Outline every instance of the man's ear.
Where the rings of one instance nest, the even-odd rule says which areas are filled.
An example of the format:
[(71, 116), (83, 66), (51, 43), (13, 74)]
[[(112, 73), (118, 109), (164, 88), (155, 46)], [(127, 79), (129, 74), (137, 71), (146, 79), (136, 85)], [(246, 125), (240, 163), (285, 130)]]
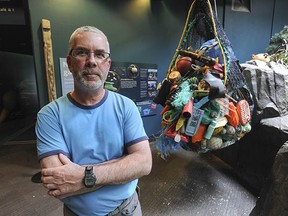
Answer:
[(111, 58), (109, 58), (107, 62), (109, 65), (109, 69), (110, 69), (112, 62)]
[(69, 55), (67, 55), (66, 60), (70, 73), (71, 71), (71, 67), (70, 69), (71, 65), (71, 56)]

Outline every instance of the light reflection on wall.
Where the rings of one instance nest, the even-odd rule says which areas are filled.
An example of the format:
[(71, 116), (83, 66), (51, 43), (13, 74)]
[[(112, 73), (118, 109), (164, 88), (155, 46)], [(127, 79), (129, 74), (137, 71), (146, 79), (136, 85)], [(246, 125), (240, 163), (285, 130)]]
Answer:
[(151, 9), (150, 8), (150, 0), (133, 0), (135, 1), (131, 1), (130, 4), (127, 4), (125, 10), (126, 13), (129, 13), (130, 16), (139, 17), (145, 16), (147, 14), (147, 10)]

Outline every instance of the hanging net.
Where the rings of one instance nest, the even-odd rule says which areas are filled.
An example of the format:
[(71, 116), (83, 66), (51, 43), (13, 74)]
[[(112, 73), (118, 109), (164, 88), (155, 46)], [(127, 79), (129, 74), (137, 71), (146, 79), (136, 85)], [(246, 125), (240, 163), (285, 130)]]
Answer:
[(158, 89), (158, 93), (153, 102), (163, 105), (162, 116), (162, 132), (160, 136), (156, 141), (156, 144), (161, 153), (165, 156), (181, 147), (185, 149), (200, 152), (205, 152), (226, 147), (234, 143), (251, 130), (250, 121), (250, 114), (253, 107), (253, 103), (250, 92), (246, 87), (246, 83), (239, 64), (232, 49), (232, 47), (221, 25), (213, 13), (209, 0), (194, 0), (189, 10), (184, 29), (175, 53), (171, 61), (165, 78)]

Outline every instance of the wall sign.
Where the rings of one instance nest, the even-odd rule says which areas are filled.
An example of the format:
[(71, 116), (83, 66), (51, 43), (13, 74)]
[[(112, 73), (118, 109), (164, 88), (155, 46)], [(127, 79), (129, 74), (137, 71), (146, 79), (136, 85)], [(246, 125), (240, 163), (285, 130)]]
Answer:
[(106, 87), (109, 88), (109, 86), (113, 87), (118, 92), (128, 97), (133, 100), (136, 104), (142, 116), (148, 116), (156, 114), (156, 104), (152, 101), (156, 94), (157, 82), (157, 64), (138, 63), (124, 62), (112, 62), (112, 64), (107, 79)]
[(18, 0), (0, 0), (0, 24), (9, 25), (25, 25), (25, 17), (24, 12), (23, 5), (22, 1)]
[(69, 70), (66, 60), (66, 58), (61, 58), (59, 59), (60, 67), (61, 83), (62, 91), (62, 95), (65, 95), (70, 92), (74, 90), (73, 77), (72, 73)]

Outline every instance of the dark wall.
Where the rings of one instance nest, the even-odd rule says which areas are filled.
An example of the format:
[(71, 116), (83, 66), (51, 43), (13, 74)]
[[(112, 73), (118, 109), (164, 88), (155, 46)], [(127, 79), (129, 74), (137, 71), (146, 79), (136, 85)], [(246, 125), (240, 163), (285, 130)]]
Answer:
[(0, 57), (1, 61), (0, 68), (0, 139), (0, 145), (6, 141), (14, 138), (20, 134), (19, 131), (30, 127), (34, 124), (37, 111), (39, 110), (35, 74), (33, 56), (29, 55), (19, 54), (0, 51)]
[[(1, 61), (0, 68), (0, 96), (2, 96), (6, 93), (4, 92), (15, 91), (18, 95), (17, 99), (20, 100), (16, 103), (19, 111), (21, 111), (21, 116), (26, 115), (35, 116), (35, 114), (38, 110), (38, 103), (36, 82), (35, 75), (33, 56), (29, 55), (12, 53), (8, 52), (0, 52), (0, 57)], [(4, 100), (0, 97), (0, 102)], [(4, 104), (0, 104), (0, 108), (1, 106)]]
[(240, 12), (231, 10), (232, 4), (232, 0), (226, 0), (225, 9), (225, 15), (224, 28), (226, 33), (232, 44), (235, 53), (240, 62), (244, 62), (251, 59), (251, 55), (254, 54), (263, 53), (267, 52), (266, 48), (268, 47), (271, 36), (278, 32), (282, 30), (284, 26), (288, 24), (287, 7), (287, 0), (251, 0), (251, 12)]
[(270, 37), (272, 21), (273, 9), (273, 1), (267, 0), (252, 0), (251, 12), (240, 12), (231, 10), (231, 4), (227, 3), (226, 7), (225, 22), (225, 30), (233, 46), (235, 54), (239, 58), (240, 62), (250, 60), (251, 54), (255, 53), (254, 54), (266, 52), (265, 49), (268, 45)]
[[(31, 26), (33, 41), (33, 49), (34, 53), (40, 106), (45, 105), (48, 101), (46, 79), (42, 45), (41, 20), (46, 19), (51, 20), (53, 50), (54, 58), (55, 72), (58, 97), (61, 93), (59, 59), (66, 56), (67, 44), (71, 32), (76, 28), (82, 25), (95, 25), (105, 32), (110, 41), (112, 57), (112, 61), (121, 62), (153, 63), (158, 65), (158, 81), (162, 81), (168, 68), (170, 61), (173, 56), (183, 30), (189, 8), (193, 0), (182, 1), (168, 0), (151, 0), (146, 3), (141, 5), (139, 0), (49, 0), (42, 1), (36, 0), (28, 0), (31, 19)], [(219, 19), (224, 25), (225, 31), (231, 42), (236, 55), (241, 63), (250, 59), (251, 54), (265, 52), (272, 33), (279, 32), (288, 21), (285, 17), (286, 9), (284, 6), (286, 0), (252, 0), (252, 7), (250, 13), (242, 12), (236, 12), (231, 10), (231, 4), (232, 0), (221, 0), (217, 2)], [(159, 132), (160, 128), (160, 114), (154, 116), (143, 118), (148, 135), (152, 135)], [(159, 114), (162, 107), (158, 106), (157, 111)], [(212, 6), (215, 1), (211, 1)]]
[(286, 0), (275, 0), (274, 7), (273, 15), (272, 19), (273, 19), (271, 31), (272, 33), (272, 35), (281, 31), (285, 25), (288, 25), (288, 21), (287, 10), (288, 9), (287, 2)]

